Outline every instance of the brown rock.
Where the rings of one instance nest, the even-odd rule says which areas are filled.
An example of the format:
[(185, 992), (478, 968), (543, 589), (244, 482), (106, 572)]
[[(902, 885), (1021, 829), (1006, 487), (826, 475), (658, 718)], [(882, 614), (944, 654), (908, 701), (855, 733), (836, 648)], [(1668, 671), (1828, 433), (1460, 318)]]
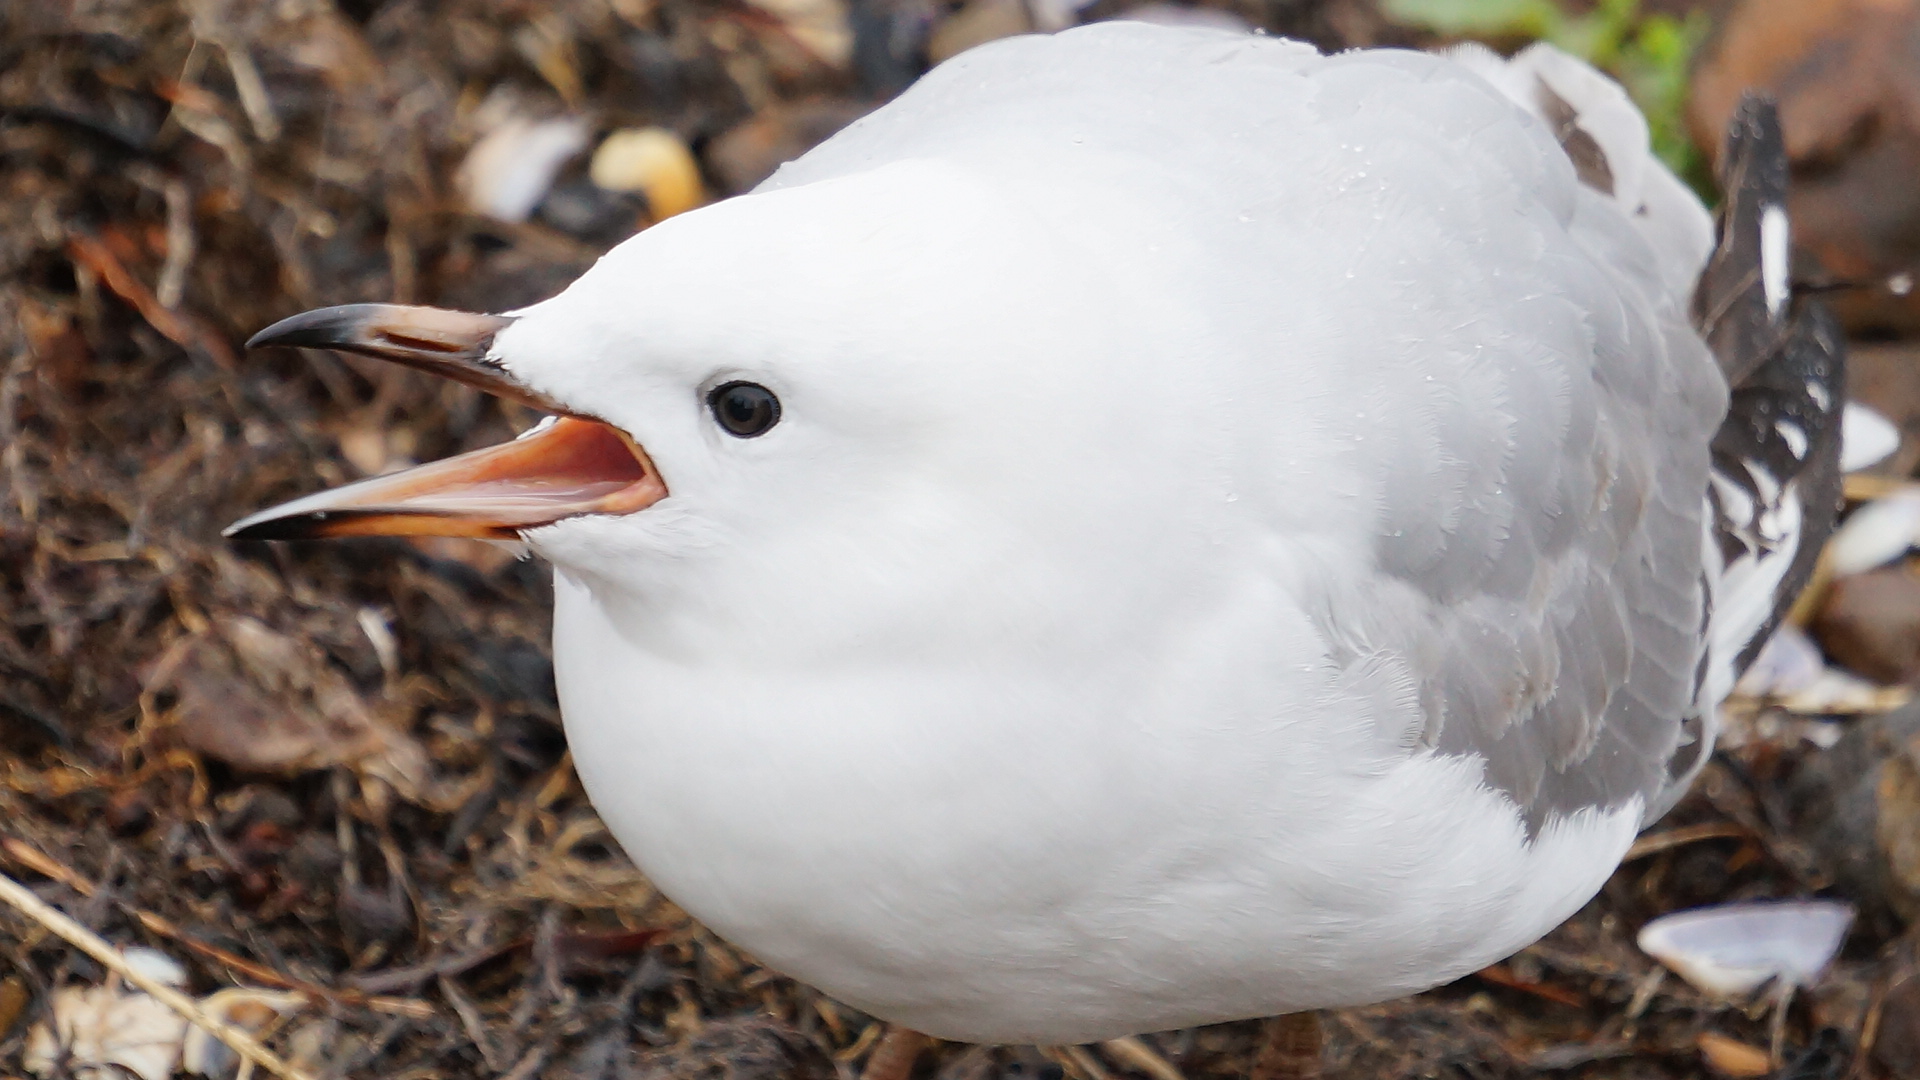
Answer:
[(1831, 586), (1814, 619), (1813, 634), (1831, 658), (1857, 673), (1887, 684), (1904, 682), (1920, 674), (1920, 580), (1901, 567), (1890, 567), (1839, 579)]
[(1874, 474), (1898, 477), (1911, 476), (1920, 464), (1920, 342), (1849, 342), (1846, 362), (1847, 400), (1871, 407), (1893, 422), (1902, 432), (1901, 446), (1892, 457), (1872, 468)]
[(1860, 907), (1859, 931), (1870, 938), (1889, 938), (1920, 916), (1920, 704), (1857, 721), (1833, 749), (1806, 758), (1788, 786), (1791, 817), (1797, 837), (1825, 856), (1841, 895)]
[(1739, 96), (1749, 88), (1764, 89), (1777, 97), (1793, 170), (1792, 212), (1797, 242), (1835, 278), (1875, 283), (1872, 287), (1833, 294), (1832, 304), (1851, 329), (1920, 330), (1920, 185), (1913, 179), (1920, 175), (1920, 0), (1741, 0), (1728, 11), (1695, 70), (1689, 118), (1697, 143), (1713, 158)]
[(1889, 988), (1882, 1007), (1880, 1027), (1871, 1052), (1874, 1060), (1896, 1080), (1920, 1080), (1920, 974), (1911, 974)]

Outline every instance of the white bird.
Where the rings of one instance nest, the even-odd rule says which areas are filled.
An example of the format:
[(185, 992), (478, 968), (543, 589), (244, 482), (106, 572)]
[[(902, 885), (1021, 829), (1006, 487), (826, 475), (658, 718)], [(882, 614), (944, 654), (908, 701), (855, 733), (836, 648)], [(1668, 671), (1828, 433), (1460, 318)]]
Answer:
[(410, 532), (523, 539), (555, 566), (555, 674), (574, 760), (595, 805), (638, 866), (676, 903), (765, 962), (875, 1015), (948, 1039), (1055, 1043), (1393, 998), (1457, 978), (1535, 941), (1591, 898), (1643, 827), (1676, 799), (1712, 747), (1714, 706), (1800, 582), (1833, 515), (1839, 356), (1830, 328), (1787, 292), (1782, 154), (1767, 106), (1749, 104), (1731, 141), (1733, 196), (1717, 254), (1706, 210), (1648, 151), (1645, 122), (1615, 84), (1558, 51), (1320, 54), (1300, 43), (1219, 32), (1111, 23), (971, 50), (746, 195), (667, 221), (628, 240), (557, 297), (504, 316), (365, 304), (295, 316), (253, 342), (348, 349), (438, 371), (560, 416), (510, 444), (302, 499), (238, 522), (233, 536), (278, 538)]

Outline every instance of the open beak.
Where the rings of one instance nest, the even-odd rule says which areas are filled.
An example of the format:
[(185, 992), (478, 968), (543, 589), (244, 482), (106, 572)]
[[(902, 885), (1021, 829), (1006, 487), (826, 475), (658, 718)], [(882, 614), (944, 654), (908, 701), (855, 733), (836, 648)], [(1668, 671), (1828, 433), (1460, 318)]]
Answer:
[(665, 498), (668, 490), (644, 450), (620, 429), (567, 407), (514, 379), (490, 354), (493, 338), (513, 318), (389, 304), (354, 304), (311, 311), (276, 323), (253, 337), (247, 346), (300, 346), (352, 352), (429, 371), (556, 415), (514, 441), (297, 499), (250, 516), (228, 527), (225, 536), (241, 539), (296, 539), (375, 535), (416, 535), (517, 539), (521, 531), (579, 515), (633, 513)]

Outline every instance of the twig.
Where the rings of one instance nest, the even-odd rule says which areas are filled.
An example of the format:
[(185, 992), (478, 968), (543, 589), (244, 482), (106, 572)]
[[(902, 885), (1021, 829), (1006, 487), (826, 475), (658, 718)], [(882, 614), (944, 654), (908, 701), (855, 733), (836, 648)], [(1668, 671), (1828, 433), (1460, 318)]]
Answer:
[(1119, 1065), (1147, 1075), (1155, 1080), (1186, 1080), (1181, 1071), (1138, 1036), (1128, 1036), (1099, 1043), (1100, 1048)]
[(498, 1074), (505, 1066), (488, 1033), (476, 1006), (452, 979), (442, 974), (437, 980), (442, 996), (454, 1010), (489, 1071)]
[(1516, 976), (1504, 963), (1495, 963), (1474, 973), (1478, 978), (1495, 985), (1529, 994), (1542, 999), (1574, 1007), (1583, 1007), (1587, 1000), (1576, 993), (1543, 983), (1526, 980)]
[(532, 1080), (545, 1064), (552, 1049), (551, 1043), (544, 1043), (529, 1050), (511, 1070), (502, 1076), (500, 1080)]
[(166, 179), (161, 187), (167, 211), (166, 237), (167, 245), (165, 260), (155, 288), (156, 300), (169, 310), (178, 308), (183, 297), (188, 273), (197, 249), (197, 242), (192, 223), (191, 194), (183, 180)]
[(106, 967), (126, 981), (230, 1047), (236, 1054), (284, 1080), (313, 1080), (306, 1072), (280, 1058), (246, 1032), (206, 1013), (197, 1002), (175, 989), (157, 981), (128, 963), (120, 951), (91, 931), (43, 901), (11, 877), (0, 872), (0, 899)]
[(1112, 1076), (1093, 1054), (1084, 1046), (1078, 1045), (1040, 1047), (1041, 1054), (1061, 1066), (1065, 1073), (1079, 1080), (1112, 1080)]
[(160, 334), (185, 349), (207, 355), (222, 369), (231, 372), (238, 368), (237, 358), (226, 341), (191, 315), (168, 308), (116, 258), (104, 242), (84, 233), (74, 232), (68, 236), (68, 253), (73, 260), (91, 270), (108, 289), (132, 306)]
[(1693, 843), (1715, 839), (1744, 839), (1752, 836), (1752, 830), (1738, 823), (1726, 822), (1707, 822), (1638, 837), (1621, 861), (1631, 861)]
[(403, 989), (421, 984), (438, 976), (459, 974), (529, 943), (529, 939), (523, 937), (499, 945), (487, 946), (461, 953), (437, 957), (418, 964), (361, 975), (348, 975), (346, 979), (368, 993)]
[(278, 139), (282, 130), (264, 81), (243, 40), (231, 31), (205, 0), (197, 0), (188, 5), (193, 33), (197, 39), (204, 39), (219, 48), (226, 62), (242, 107), (260, 141), (272, 142)]
[[(384, 1013), (406, 1015), (416, 1019), (426, 1019), (435, 1013), (431, 1004), (413, 999), (374, 995), (354, 990), (336, 990), (290, 977), (247, 958), (195, 938), (164, 917), (115, 899), (121, 910), (151, 932), (172, 941), (186, 949), (257, 982), (280, 989), (291, 990), (318, 1001), (328, 1001)], [(69, 867), (22, 840), (10, 837), (0, 839), (0, 847), (15, 861), (48, 878), (61, 882), (84, 897), (93, 897), (98, 890), (94, 884)]]

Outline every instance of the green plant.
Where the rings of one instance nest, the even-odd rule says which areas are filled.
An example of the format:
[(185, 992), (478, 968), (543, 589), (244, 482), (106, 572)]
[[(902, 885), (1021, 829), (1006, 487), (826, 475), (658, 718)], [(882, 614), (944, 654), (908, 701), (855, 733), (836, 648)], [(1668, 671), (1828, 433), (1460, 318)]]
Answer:
[(1392, 19), (1448, 37), (1480, 40), (1496, 46), (1518, 40), (1544, 40), (1609, 72), (1618, 79), (1646, 115), (1654, 152), (1679, 175), (1700, 190), (1712, 190), (1703, 160), (1688, 136), (1684, 118), (1689, 62), (1709, 29), (1704, 11), (1691, 11), (1683, 19), (1660, 13), (1641, 14), (1639, 0), (1600, 0), (1589, 13), (1571, 14), (1554, 0), (1384, 0), (1383, 8)]

